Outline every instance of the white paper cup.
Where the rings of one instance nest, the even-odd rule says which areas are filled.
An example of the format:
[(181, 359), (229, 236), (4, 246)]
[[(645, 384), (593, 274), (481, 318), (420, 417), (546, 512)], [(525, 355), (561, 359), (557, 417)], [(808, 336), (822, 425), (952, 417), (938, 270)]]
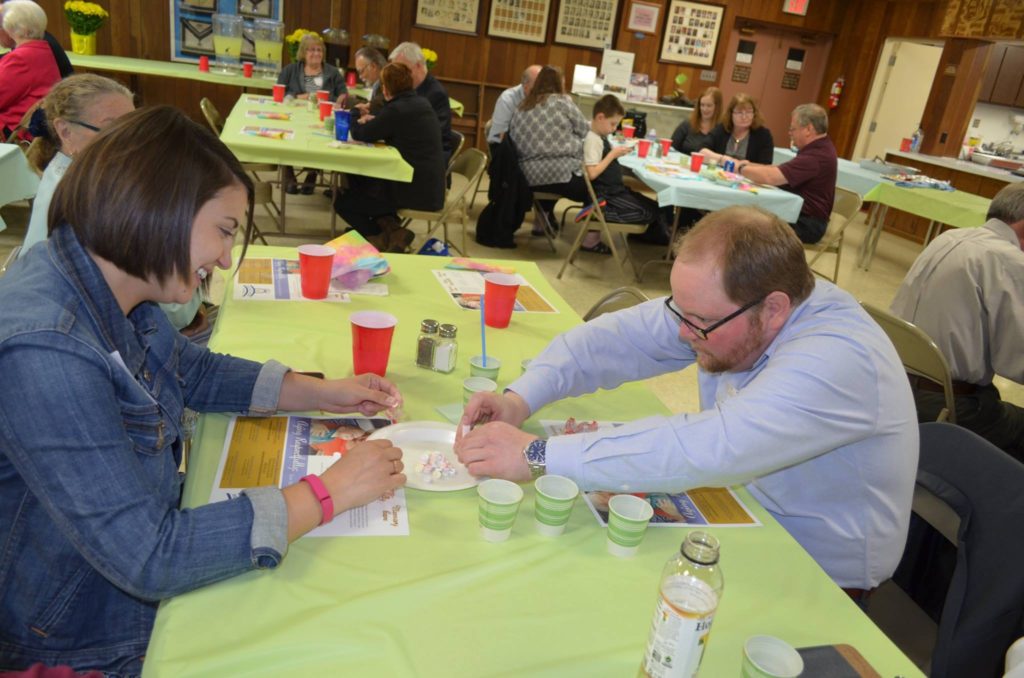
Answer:
[(575, 482), (566, 477), (557, 475), (543, 475), (535, 481), (535, 524), (539, 533), (545, 536), (557, 537), (563, 533), (570, 518), (579, 490)]
[(803, 672), (804, 664), (802, 657), (792, 646), (780, 639), (772, 636), (760, 635), (749, 637), (744, 644), (741, 678), (797, 678)]
[(487, 542), (501, 542), (508, 539), (523, 497), (523, 489), (515, 483), (499, 479), (489, 479), (478, 485), (478, 512), (481, 535)]
[(606, 546), (609, 553), (618, 557), (632, 557), (637, 552), (639, 545), (643, 539), (650, 519), (653, 515), (653, 508), (647, 500), (629, 494), (622, 494), (612, 497), (608, 504), (609, 508)]

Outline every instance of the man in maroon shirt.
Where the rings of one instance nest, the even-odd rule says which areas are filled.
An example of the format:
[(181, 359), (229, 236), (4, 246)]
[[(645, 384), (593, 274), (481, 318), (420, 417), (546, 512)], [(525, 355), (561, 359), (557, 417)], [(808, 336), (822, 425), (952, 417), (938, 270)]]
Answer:
[(742, 161), (737, 166), (738, 173), (757, 183), (781, 187), (802, 197), (804, 201), (798, 220), (791, 225), (802, 242), (817, 243), (826, 231), (834, 200), (838, 164), (836, 149), (827, 135), (828, 119), (825, 110), (816, 104), (803, 104), (796, 107), (792, 113), (789, 134), (798, 151), (797, 155), (789, 161), (780, 165), (764, 165)]

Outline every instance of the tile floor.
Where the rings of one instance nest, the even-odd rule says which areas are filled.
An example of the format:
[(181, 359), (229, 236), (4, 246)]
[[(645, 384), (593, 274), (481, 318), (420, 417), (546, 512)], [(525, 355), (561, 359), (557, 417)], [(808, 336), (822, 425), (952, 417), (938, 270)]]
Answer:
[[(576, 232), (571, 225), (557, 242), (558, 253), (553, 253), (545, 239), (531, 236), (528, 222), (516, 235), (517, 248), (498, 250), (477, 245), (470, 236), (469, 254), (474, 257), (534, 261), (561, 296), (581, 315), (606, 293), (622, 285), (635, 285), (651, 296), (661, 296), (668, 293), (668, 266), (652, 267), (641, 284), (623, 277), (609, 257), (582, 253), (559, 281), (555, 277)], [(887, 307), (910, 265), (920, 250), (920, 245), (883, 233), (870, 272), (856, 268), (856, 253), (866, 230), (863, 212), (847, 230), (838, 283), (860, 300)], [(894, 586), (885, 586), (871, 601), (870, 615), (916, 663), (925, 668), (935, 634), (935, 625)], [(288, 196), (288, 234), (278, 234), (275, 224), (257, 207), (257, 223), (271, 244), (294, 245), (307, 241), (326, 241), (330, 235), (330, 202), (324, 195)], [(673, 413), (698, 410), (696, 371), (692, 369), (651, 379), (649, 385)], [(28, 220), (29, 208), (24, 202), (2, 207), (0, 214), (9, 226), (0, 236), (0, 263), (12, 248), (21, 243)], [(1024, 404), (1024, 388), (1001, 379), (998, 384), (1007, 399)], [(658, 257), (664, 249), (646, 245), (637, 245), (632, 248), (639, 262)], [(486, 193), (480, 193), (471, 212), (473, 220), (486, 202)], [(826, 271), (832, 266), (831, 254), (818, 263)], [(223, 291), (223, 284), (213, 287), (214, 298)], [(419, 222), (412, 228), (422, 234), (425, 225)], [(414, 245), (418, 247), (424, 239), (420, 235)], [(471, 234), (476, 226), (474, 221), (469, 226)]]

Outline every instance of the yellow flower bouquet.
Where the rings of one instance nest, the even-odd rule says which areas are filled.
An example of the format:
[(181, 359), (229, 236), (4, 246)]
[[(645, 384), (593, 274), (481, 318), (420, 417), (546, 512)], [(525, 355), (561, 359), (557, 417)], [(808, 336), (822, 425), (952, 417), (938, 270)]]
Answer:
[(284, 37), (292, 62), (296, 61), (299, 44), (304, 36), (316, 32), (305, 29), (297, 28), (291, 33)]
[(77, 0), (72, 0), (64, 3), (64, 10), (72, 32), (81, 35), (91, 35), (97, 32), (109, 15), (107, 11), (96, 3)]
[(430, 49), (426, 48), (422, 48), (422, 51), (426, 65), (428, 70), (432, 70), (436, 64), (438, 60), (438, 56), (436, 52)]

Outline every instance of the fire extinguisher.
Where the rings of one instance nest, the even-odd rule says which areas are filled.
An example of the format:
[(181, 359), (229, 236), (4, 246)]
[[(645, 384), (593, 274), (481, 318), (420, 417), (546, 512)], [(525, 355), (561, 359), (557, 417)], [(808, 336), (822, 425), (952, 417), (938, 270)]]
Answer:
[(835, 109), (839, 106), (839, 101), (845, 82), (845, 78), (841, 76), (833, 82), (830, 91), (828, 105), (830, 109)]

